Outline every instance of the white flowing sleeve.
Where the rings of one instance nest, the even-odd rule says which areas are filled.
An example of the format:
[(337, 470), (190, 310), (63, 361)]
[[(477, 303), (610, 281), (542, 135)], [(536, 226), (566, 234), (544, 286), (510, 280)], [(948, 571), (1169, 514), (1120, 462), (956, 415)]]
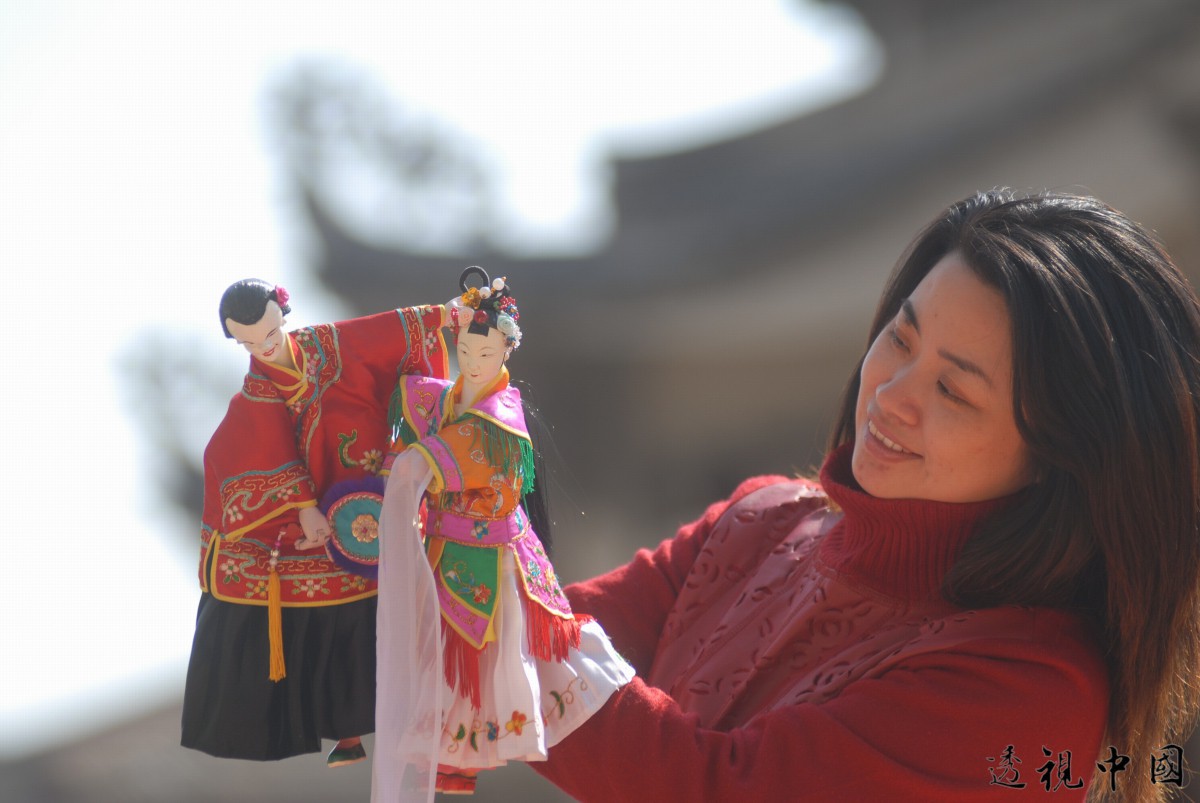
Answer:
[(396, 458), (386, 484), (380, 520), (380, 550), (378, 573), (376, 726), (371, 799), (373, 803), (433, 803), (437, 765), (442, 725), (442, 656), (441, 617), (433, 577), (419, 533), (418, 508), (433, 473), (423, 457), (409, 449)]

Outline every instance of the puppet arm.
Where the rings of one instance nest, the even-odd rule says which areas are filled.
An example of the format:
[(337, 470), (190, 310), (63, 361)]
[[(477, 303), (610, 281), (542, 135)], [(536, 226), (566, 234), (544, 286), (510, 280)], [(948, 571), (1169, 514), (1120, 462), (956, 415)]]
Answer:
[(416, 374), (444, 378), (448, 372), (448, 357), (441, 329), (449, 322), (445, 305), (438, 304), (403, 308), (336, 323), (343, 359), (363, 367), (376, 376), (382, 385), (391, 388), (398, 374)]

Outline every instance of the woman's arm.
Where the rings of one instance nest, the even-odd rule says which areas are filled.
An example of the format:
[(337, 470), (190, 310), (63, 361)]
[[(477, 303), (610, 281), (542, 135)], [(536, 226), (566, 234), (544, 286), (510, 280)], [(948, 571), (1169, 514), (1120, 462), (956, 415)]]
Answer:
[(638, 551), (630, 563), (591, 580), (570, 585), (564, 589), (574, 611), (591, 615), (600, 623), (618, 651), (643, 675), (648, 674), (665, 620), (714, 525), (729, 506), (755, 490), (785, 480), (779, 476), (763, 476), (749, 479), (742, 483), (729, 499), (711, 505), (700, 519), (681, 528), (675, 538), (664, 541), (655, 550), (643, 549)]
[[(580, 801), (722, 801), (819, 800), (957, 801), (1044, 798), (1047, 779), (1056, 800), (1083, 800), (1084, 787), (1075, 785), (1092, 777), (1106, 717), (1107, 684), (1103, 666), (1088, 642), (1053, 636), (1037, 642), (1015, 639), (983, 639), (944, 651), (921, 654), (877, 677), (858, 680), (824, 704), (798, 704), (760, 716), (747, 726), (724, 732), (700, 727), (695, 716), (684, 713), (670, 696), (636, 678), (614, 696), (596, 715), (551, 750), (549, 760), (531, 766)], [(1005, 773), (1004, 755), (1009, 746), (1020, 763), (1010, 764), (1020, 775)], [(1134, 771), (1144, 772), (1150, 757), (1135, 757)]]

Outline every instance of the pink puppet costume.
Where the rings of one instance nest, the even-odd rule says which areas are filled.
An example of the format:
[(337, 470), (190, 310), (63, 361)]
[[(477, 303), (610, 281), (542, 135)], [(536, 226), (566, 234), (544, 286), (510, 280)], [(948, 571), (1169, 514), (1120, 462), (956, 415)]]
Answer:
[[(416, 800), (433, 793), (431, 763), (438, 763), (437, 791), (472, 792), (475, 772), (514, 760), (544, 761), (548, 750), (592, 715), (633, 673), (594, 620), (573, 615), (538, 532), (548, 533), (535, 497), (535, 453), (520, 392), (510, 384), (505, 361), (521, 340), (516, 304), (502, 278), (487, 286), (487, 274), (473, 267), (463, 274), (463, 307), (450, 311), (459, 320), (457, 345), (460, 375), (454, 382), (434, 377), (404, 376), (400, 384), (398, 432), (385, 496), (381, 541), (378, 698), (374, 797), (377, 801)], [(404, 606), (424, 611), (438, 623), (436, 638), (426, 629), (423, 649), (397, 645), (397, 633), (413, 627), (411, 614), (404, 623), (389, 624), (394, 594), (410, 595), (413, 588), (425, 588), (425, 602), (409, 597)], [(465, 287), (473, 270), (482, 273), (484, 289)], [(424, 691), (410, 684), (424, 670)], [(416, 725), (407, 732), (396, 723), (404, 718)], [(425, 703), (421, 711), (410, 706), (413, 695)], [(412, 754), (424, 750), (424, 764)]]
[(204, 452), (205, 481), (200, 554), (201, 597), (186, 683), (182, 723), (182, 745), (220, 757), (271, 761), (321, 749), (321, 738), (352, 741), (357, 754), (330, 757), (333, 766), (364, 757), (357, 737), (374, 730), (376, 581), (343, 568), (327, 547), (330, 526), (317, 507), (339, 485), (376, 481), (391, 441), (387, 410), (399, 373), (445, 375), (448, 361), (440, 331), (446, 311), (440, 306), (400, 309), (357, 319), (284, 332), (283, 315), (290, 311), (285, 291), (254, 279), (233, 284), (222, 300), (222, 327), (251, 353), (249, 372)]

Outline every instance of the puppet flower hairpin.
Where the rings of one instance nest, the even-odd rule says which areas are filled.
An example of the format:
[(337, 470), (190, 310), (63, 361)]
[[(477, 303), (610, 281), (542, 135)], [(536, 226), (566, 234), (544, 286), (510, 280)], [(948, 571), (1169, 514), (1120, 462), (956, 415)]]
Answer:
[(277, 285), (274, 290), (277, 303), (281, 305), (286, 304), (291, 296), (283, 286)]

